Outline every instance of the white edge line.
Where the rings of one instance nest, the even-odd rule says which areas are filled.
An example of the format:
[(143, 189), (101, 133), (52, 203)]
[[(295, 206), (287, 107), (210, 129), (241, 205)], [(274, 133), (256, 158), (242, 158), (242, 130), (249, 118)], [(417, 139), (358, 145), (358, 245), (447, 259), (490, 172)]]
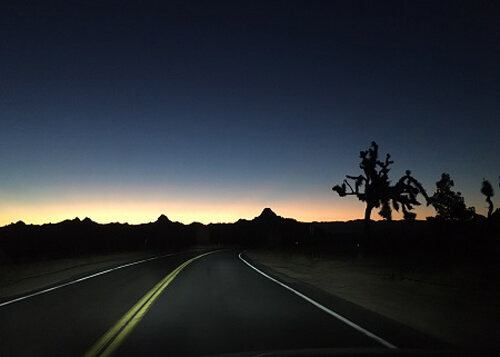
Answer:
[(149, 258), (129, 263), (113, 268), (107, 269), (103, 271), (71, 281), (67, 282), (63, 284), (59, 285), (32, 293), (27, 295), (0, 303), (0, 307), (2, 307), (11, 304), (52, 291), (71, 285), (87, 280), (91, 278), (99, 276), (116, 270), (154, 260), (170, 256), (187, 253), (194, 250), (188, 250), (190, 251), (172, 253), (154, 257)]
[(263, 272), (251, 264), (242, 257), (242, 255), (245, 251), (239, 253), (238, 258), (251, 268), (265, 277), (276, 283), (295, 294), (304, 299), (313, 305), (355, 329), (367, 336), (387, 347), (393, 349), (397, 349), (397, 347), (387, 341), (365, 329), (344, 317), (326, 307), (296, 290), (279, 281)]

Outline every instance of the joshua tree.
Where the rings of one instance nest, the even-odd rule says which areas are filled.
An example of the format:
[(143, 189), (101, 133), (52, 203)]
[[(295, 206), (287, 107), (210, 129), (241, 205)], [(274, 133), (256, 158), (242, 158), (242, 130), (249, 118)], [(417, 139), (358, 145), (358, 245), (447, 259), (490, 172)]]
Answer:
[(441, 220), (452, 221), (463, 221), (472, 219), (475, 213), (474, 207), (468, 208), (466, 206), (463, 198), (460, 192), (454, 192), (452, 189), (454, 183), (449, 174), (443, 173), (440, 180), (436, 182), (436, 186), (437, 190), (431, 198), (431, 203), (437, 211), (436, 218)]
[[(388, 176), (390, 170), (389, 167), (393, 162), (389, 153), (383, 162), (378, 159), (378, 145), (372, 141), (371, 146), (368, 150), (360, 152), (361, 162), (359, 166), (364, 173), (358, 176), (354, 176), (346, 175), (347, 179), (340, 185), (333, 186), (332, 190), (338, 193), (340, 197), (354, 195), (360, 200), (366, 203), (365, 214), (364, 218), (365, 224), (365, 236), (369, 236), (371, 213), (374, 208), (380, 208), (379, 214), (385, 219), (390, 220), (392, 217), (392, 207), (398, 212), (401, 207), (405, 220), (412, 220), (416, 217), (415, 213), (410, 212), (416, 205), (420, 205), (416, 197), (420, 192), (428, 202), (428, 197), (424, 188), (416, 179), (411, 176), (411, 172), (407, 170), (405, 176), (401, 177), (397, 183), (392, 186)], [(352, 180), (352, 184), (348, 180)]]
[(481, 193), (486, 196), (486, 199), (485, 199), (489, 206), (488, 209), (488, 218), (490, 218), (492, 214), (494, 206), (492, 201), (491, 199), (494, 195), (494, 191), (492, 186), (490, 182), (487, 180), (483, 178), (483, 180), (481, 188)]

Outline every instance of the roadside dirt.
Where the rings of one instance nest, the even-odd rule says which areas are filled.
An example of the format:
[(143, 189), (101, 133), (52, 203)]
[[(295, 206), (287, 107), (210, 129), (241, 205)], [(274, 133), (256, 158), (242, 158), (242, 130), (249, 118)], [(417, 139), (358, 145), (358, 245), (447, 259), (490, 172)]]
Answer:
[(131, 252), (105, 255), (98, 255), (75, 258), (47, 260), (29, 263), (13, 264), (6, 264), (0, 265), (0, 300), (6, 300), (10, 297), (22, 295), (53, 285), (57, 283), (85, 273), (108, 268), (147, 258), (156, 255), (152, 252), (143, 252), (129, 253)]
[(478, 276), (478, 272), (473, 269), (457, 268), (446, 271), (407, 274), (388, 264), (371, 260), (353, 261), (331, 258), (311, 258), (301, 255), (272, 251), (252, 250), (247, 252), (249, 257), (283, 274), (311, 285), (407, 325), (427, 334), (456, 345), (466, 347), (499, 348), (500, 324), (500, 291), (497, 276)]

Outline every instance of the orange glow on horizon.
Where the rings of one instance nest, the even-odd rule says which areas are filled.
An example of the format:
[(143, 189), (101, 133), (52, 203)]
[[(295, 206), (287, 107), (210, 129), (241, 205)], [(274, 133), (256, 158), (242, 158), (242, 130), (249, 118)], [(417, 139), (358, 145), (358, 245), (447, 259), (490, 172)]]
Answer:
[[(134, 224), (153, 222), (163, 213), (171, 220), (187, 224), (198, 222), (205, 224), (212, 223), (232, 223), (241, 218), (250, 220), (259, 215), (264, 207), (269, 207), (277, 214), (283, 217), (305, 222), (319, 221), (344, 221), (362, 219), (364, 215), (364, 205), (357, 201), (353, 200), (342, 203), (337, 200), (304, 201), (299, 199), (276, 202), (268, 202), (259, 200), (244, 202), (229, 203), (225, 202), (210, 203), (206, 202), (143, 202), (139, 203), (134, 201), (96, 202), (70, 202), (27, 204), (10, 204), (3, 206), (0, 210), (0, 227), (20, 220), (28, 224), (56, 223), (68, 219), (78, 218), (83, 219), (87, 217), (99, 223), (109, 223), (114, 222)], [(423, 219), (427, 216), (434, 215), (434, 209), (425, 206), (417, 208), (418, 219)], [(372, 219), (379, 221), (380, 217), (375, 209), (372, 214)], [(394, 219), (401, 219), (402, 215), (395, 212)]]

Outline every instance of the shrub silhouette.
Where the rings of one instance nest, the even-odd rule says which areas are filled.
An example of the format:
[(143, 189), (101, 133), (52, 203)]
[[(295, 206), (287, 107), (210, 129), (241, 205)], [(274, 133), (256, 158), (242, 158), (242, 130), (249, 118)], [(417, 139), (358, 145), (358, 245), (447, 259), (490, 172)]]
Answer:
[(436, 219), (448, 221), (466, 221), (472, 219), (475, 214), (475, 208), (473, 207), (467, 208), (460, 192), (456, 192), (452, 190), (454, 183), (449, 174), (443, 172), (440, 180), (436, 182), (436, 191), (431, 198), (431, 203), (436, 211)]

